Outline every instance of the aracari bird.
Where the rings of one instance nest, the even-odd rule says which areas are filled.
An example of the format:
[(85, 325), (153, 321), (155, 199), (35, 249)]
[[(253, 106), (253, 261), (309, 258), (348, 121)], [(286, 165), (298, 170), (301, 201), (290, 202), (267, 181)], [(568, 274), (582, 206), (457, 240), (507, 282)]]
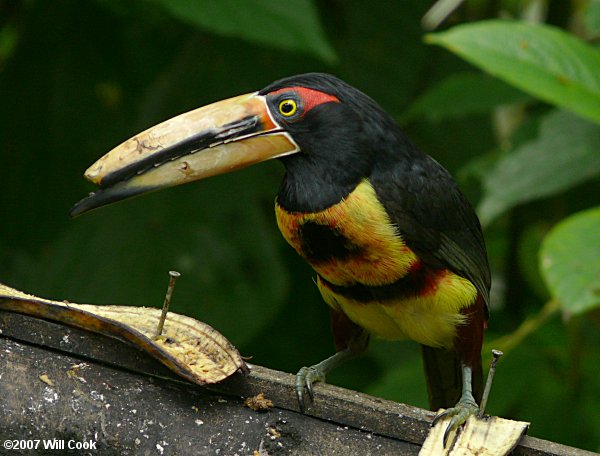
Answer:
[(109, 152), (87, 170), (86, 177), (101, 188), (78, 203), (71, 211), (73, 216), (131, 196), (216, 175), (273, 158), (282, 162), (286, 171), (275, 201), (276, 220), (285, 240), (315, 269), (318, 289), (330, 308), (336, 354), (315, 365), (301, 368), (295, 379), (301, 410), (312, 397), (313, 382), (324, 381), (327, 373), (341, 362), (366, 350), (370, 334), (392, 340), (408, 338), (422, 344), (431, 408), (448, 407), (440, 416), (453, 416), (446, 432), (459, 426), (472, 414), (477, 413), (482, 387), (481, 346), (488, 315), (490, 273), (481, 228), (477, 216), (449, 173), (431, 157), (419, 151), (408, 139), (391, 116), (367, 95), (337, 78), (328, 74), (310, 73), (281, 79), (256, 92), (228, 99), (180, 115), (140, 133)]

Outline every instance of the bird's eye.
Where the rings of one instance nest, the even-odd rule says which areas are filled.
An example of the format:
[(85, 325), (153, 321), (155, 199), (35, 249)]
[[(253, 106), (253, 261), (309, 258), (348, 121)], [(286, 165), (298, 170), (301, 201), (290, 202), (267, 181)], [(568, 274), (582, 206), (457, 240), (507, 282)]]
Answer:
[(297, 103), (295, 100), (291, 99), (284, 99), (279, 103), (278, 107), (279, 111), (283, 116), (288, 117), (292, 116), (296, 113), (298, 108)]

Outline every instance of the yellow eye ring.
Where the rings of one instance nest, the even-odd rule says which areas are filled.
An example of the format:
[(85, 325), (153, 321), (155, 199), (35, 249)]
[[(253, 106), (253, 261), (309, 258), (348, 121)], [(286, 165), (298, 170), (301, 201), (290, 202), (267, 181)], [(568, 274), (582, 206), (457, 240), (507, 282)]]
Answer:
[(297, 102), (293, 99), (284, 99), (279, 103), (278, 107), (279, 111), (282, 115), (286, 117), (290, 117), (294, 115), (297, 111), (298, 109)]

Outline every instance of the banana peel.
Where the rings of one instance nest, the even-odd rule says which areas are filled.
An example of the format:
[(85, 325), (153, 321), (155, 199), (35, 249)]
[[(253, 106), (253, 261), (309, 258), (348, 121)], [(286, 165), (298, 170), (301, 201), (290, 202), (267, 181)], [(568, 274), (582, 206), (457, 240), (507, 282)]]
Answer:
[(116, 338), (132, 345), (146, 352), (161, 362), (178, 375), (194, 383), (201, 385), (217, 383), (239, 371), (247, 373), (248, 368), (238, 351), (223, 335), (207, 324), (186, 316), (169, 312), (161, 335), (155, 338), (155, 333), (161, 314), (161, 309), (154, 308), (114, 305), (96, 305), (54, 301), (30, 295), (0, 283), (0, 310), (19, 313), (71, 326)]

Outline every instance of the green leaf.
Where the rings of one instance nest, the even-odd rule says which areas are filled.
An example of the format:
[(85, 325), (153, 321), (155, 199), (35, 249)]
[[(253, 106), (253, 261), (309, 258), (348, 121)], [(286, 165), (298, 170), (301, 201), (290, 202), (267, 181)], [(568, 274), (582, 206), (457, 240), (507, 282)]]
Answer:
[(480, 73), (458, 73), (450, 76), (429, 90), (414, 103), (403, 117), (404, 122), (419, 117), (423, 117), (434, 122), (449, 118), (461, 117), (467, 115), (484, 113), (500, 105), (524, 102), (530, 99), (529, 96), (499, 80)]
[(311, 0), (243, 0), (152, 0), (173, 16), (185, 22), (203, 29), (227, 36), (238, 37), (260, 44), (282, 49), (309, 52), (328, 63), (334, 63), (337, 59), (335, 52), (327, 40), (320, 23), (317, 10)]
[(590, 0), (585, 8), (584, 15), (584, 23), (586, 28), (588, 32), (594, 35), (600, 35), (600, 0)]
[(600, 123), (600, 53), (591, 46), (561, 30), (545, 25), (497, 20), (491, 20), (457, 26), (445, 32), (427, 36), (427, 41), (445, 47), (478, 67), (539, 98), (579, 114)]
[(503, 212), (519, 204), (558, 193), (600, 174), (600, 127), (564, 111), (552, 111), (541, 120), (539, 136), (535, 139), (522, 145), (507, 155), (500, 158), (496, 165), (483, 179), (484, 196), (478, 209), (483, 225), (487, 224)]
[(593, 209), (578, 213), (564, 220), (552, 229), (543, 241), (540, 253), (540, 267), (543, 275), (553, 296), (558, 299), (564, 309), (574, 314), (578, 314), (600, 306), (600, 206)]
[(547, 301), (549, 297), (548, 291), (541, 276), (540, 270), (538, 266), (538, 260), (541, 243), (548, 231), (547, 222), (528, 225), (524, 228), (518, 241), (517, 250), (517, 258), (520, 272), (524, 280), (531, 289), (542, 301)]

